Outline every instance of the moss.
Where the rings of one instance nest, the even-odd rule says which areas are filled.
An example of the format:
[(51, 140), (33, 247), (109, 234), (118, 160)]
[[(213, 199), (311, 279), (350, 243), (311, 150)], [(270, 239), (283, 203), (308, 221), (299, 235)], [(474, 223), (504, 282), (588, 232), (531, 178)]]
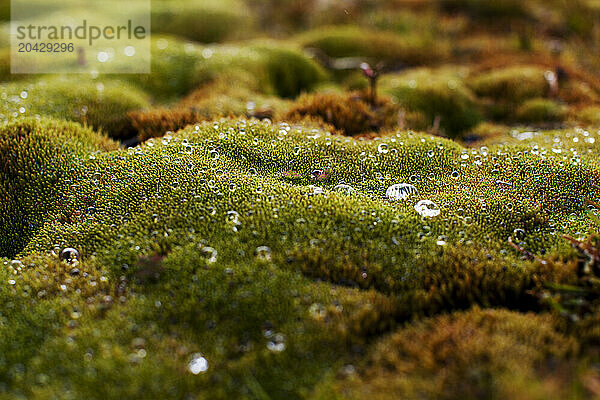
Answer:
[[(1, 165), (3, 192), (9, 194), (9, 207), (3, 214), (3, 256), (20, 253), (20, 262), (5, 261), (0, 296), (5, 305), (26, 299), (37, 308), (2, 314), (9, 322), (0, 329), (12, 330), (0, 344), (0, 355), (23, 346), (13, 336), (30, 326), (37, 327), (31, 343), (44, 343), (40, 351), (14, 351), (0, 376), (8, 392), (33, 397), (54, 396), (67, 389), (75, 397), (98, 398), (137, 397), (142, 390), (154, 397), (181, 397), (201, 391), (208, 397), (303, 397), (328, 375), (366, 352), (377, 339), (413, 318), (480, 305), (537, 310), (536, 299), (527, 293), (535, 284), (535, 268), (508, 244), (508, 237), (534, 254), (563, 250), (559, 233), (586, 233), (596, 228), (581, 198), (598, 196), (591, 182), (597, 171), (597, 144), (563, 135), (565, 145), (579, 149), (580, 161), (558, 156), (539, 157), (545, 142), (540, 136), (505, 147), (466, 149), (446, 139), (403, 132), (380, 140), (362, 141), (283, 123), (225, 120), (200, 124), (131, 149), (97, 153), (107, 140), (74, 124), (29, 120), (7, 126), (1, 133), (7, 145)], [(500, 354), (497, 335), (519, 344), (544, 317), (525, 317), (497, 333), (491, 327), (480, 347), (468, 347), (476, 354), (487, 347)], [(390, 185), (411, 181), (418, 190), (402, 201), (385, 196)], [(418, 200), (430, 200), (439, 206), (439, 216), (423, 217), (414, 207)], [(208, 370), (196, 376), (187, 367), (196, 352), (208, 360)], [(75, 247), (81, 256), (73, 262), (55, 259), (64, 247)], [(480, 364), (492, 373), (510, 365), (497, 362)], [(539, 335), (564, 343), (545, 328)], [(496, 390), (476, 383), (477, 390)], [(555, 135), (547, 134), (551, 147)]]
[(576, 112), (574, 119), (583, 123), (595, 126), (600, 126), (600, 106), (589, 106), (583, 108)]
[(527, 4), (516, 0), (507, 0), (500, 2), (493, 2), (482, 0), (439, 0), (438, 2), (442, 10), (448, 12), (453, 12), (460, 11), (465, 13), (474, 18), (485, 18), (489, 19), (506, 18), (524, 18), (529, 16), (529, 10)]
[[(44, 222), (48, 212), (55, 206), (64, 202), (69, 185), (76, 185), (71, 174), (76, 174), (75, 170), (71, 171), (78, 159), (89, 158), (96, 150), (112, 150), (117, 147), (114, 142), (90, 130), (73, 123), (63, 123), (45, 120), (39, 122), (30, 118), (17, 122), (9, 123), (1, 128), (0, 141), (0, 185), (4, 198), (0, 206), (1, 236), (0, 254), (12, 256), (22, 249), (32, 235)], [(33, 196), (30, 201), (26, 201), (27, 196)]]
[[(157, 108), (136, 112), (130, 112), (129, 116), (140, 140), (146, 140), (150, 138), (163, 136), (167, 131), (176, 131), (192, 123), (224, 117), (254, 117), (259, 119), (276, 117), (288, 107), (287, 101), (275, 96), (264, 95), (246, 87), (243, 83), (236, 87), (232, 87), (230, 81), (225, 77), (221, 77), (208, 83), (193, 91), (174, 106)], [(248, 86), (252, 86), (251, 82)]]
[(416, 69), (401, 74), (389, 75), (382, 78), (381, 84), (383, 91), (395, 97), (400, 104), (410, 110), (423, 112), (428, 119), (428, 125), (433, 126), (437, 124), (449, 137), (456, 137), (477, 124), (481, 118), (474, 96), (468, 88), (464, 85), (460, 76), (446, 71), (435, 71), (427, 69)]
[(305, 117), (315, 117), (336, 128), (341, 134), (354, 135), (392, 128), (397, 122), (400, 109), (392, 104), (388, 98), (380, 98), (377, 105), (373, 107), (366, 101), (367, 93), (354, 92), (346, 94), (324, 93), (318, 93), (301, 97), (293, 105), (281, 118), (285, 120), (301, 120)]
[(135, 84), (148, 93), (155, 99), (162, 102), (172, 101), (175, 97), (183, 95), (190, 91), (194, 86), (194, 67), (202, 58), (202, 47), (172, 36), (153, 35), (151, 42), (151, 72), (147, 74), (129, 74), (120, 78)]
[(259, 52), (265, 61), (265, 73), (276, 94), (282, 97), (294, 97), (304, 91), (308, 91), (325, 78), (325, 73), (315, 62), (299, 51), (289, 47), (277, 46), (268, 43), (264, 44), (259, 43), (252, 48)]
[[(9, 76), (7, 24), (0, 24), (0, 75), (5, 78), (0, 134), (0, 398), (67, 399), (180, 398), (300, 399), (313, 398), (590, 398), (599, 394), (598, 259), (600, 144), (595, 105), (599, 103), (600, 81), (592, 73), (597, 67), (591, 8), (553, 2), (415, 1), (160, 1), (153, 6), (152, 73), (94, 78)], [(368, 81), (354, 65), (382, 62), (378, 104), (370, 106), (362, 93), (342, 90), (366, 90)], [(138, 136), (142, 144), (124, 149), (99, 131)], [(434, 136), (405, 130), (429, 130)]]
[(202, 43), (211, 43), (222, 42), (229, 39), (240, 38), (242, 34), (247, 35), (253, 22), (250, 12), (242, 1), (231, 0), (225, 1), (208, 1), (196, 2), (190, 1), (178, 2), (164, 1), (153, 2), (151, 13), (151, 25), (154, 32), (172, 34)]
[(152, 44), (152, 73), (123, 77), (135, 83), (148, 92), (160, 102), (168, 103), (212, 81), (228, 82), (230, 86), (253, 90), (263, 94), (275, 94), (285, 97), (292, 97), (311, 89), (326, 78), (326, 73), (319, 65), (293, 46), (285, 46), (269, 41), (256, 41), (238, 45), (224, 45), (202, 46), (173, 37), (161, 36), (154, 38)]
[(42, 78), (32, 81), (14, 82), (2, 84), (1, 90), (4, 95), (0, 110), (5, 121), (30, 116), (43, 116), (52, 117), (79, 122), (104, 131), (116, 138), (125, 138), (132, 135), (132, 128), (127, 116), (127, 112), (144, 108), (149, 106), (147, 95), (134, 87), (121, 82), (110, 80), (97, 80), (82, 78), (68, 78), (59, 76)]
[(582, 383), (582, 376), (577, 377), (579, 382), (573, 386), (567, 383), (578, 375), (568, 357), (577, 351), (577, 345), (573, 340), (555, 331), (552, 318), (546, 315), (520, 314), (503, 310), (474, 310), (468, 312), (438, 317), (420, 322), (395, 332), (375, 345), (366, 362), (347, 370), (334, 385), (339, 398), (349, 399), (370, 398), (385, 399), (400, 398), (457, 398), (474, 399), (482, 396), (530, 398), (560, 398), (578, 396)]
[(523, 122), (540, 123), (549, 123), (561, 121), (565, 118), (567, 111), (566, 107), (549, 99), (537, 98), (536, 98), (525, 101), (516, 111), (516, 119)]
[(543, 97), (549, 92), (549, 86), (544, 76), (545, 70), (537, 67), (529, 66), (511, 66), (513, 67), (502, 68), (479, 74), (471, 78), (467, 82), (468, 86), (479, 96), (486, 97), (510, 103), (516, 103), (528, 99), (539, 97)]
[(406, 64), (411, 65), (419, 65), (441, 61), (447, 56), (447, 49), (444, 44), (431, 38), (424, 36), (398, 35), (391, 32), (373, 30), (349, 26), (339, 26), (341, 27), (322, 28), (304, 33), (297, 38), (303, 47), (316, 49), (331, 58), (355, 57), (374, 62), (383, 61), (390, 67)]

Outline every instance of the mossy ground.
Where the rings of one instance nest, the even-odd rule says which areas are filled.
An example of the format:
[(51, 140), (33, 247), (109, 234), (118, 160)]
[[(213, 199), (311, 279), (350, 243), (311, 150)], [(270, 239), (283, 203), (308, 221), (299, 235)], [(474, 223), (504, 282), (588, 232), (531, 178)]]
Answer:
[[(176, 7), (163, 0), (152, 18), (172, 22), (155, 26), (151, 75), (79, 78), (55, 76), (5, 78), (0, 91), (0, 334), (0, 399), (246, 398), (253, 399), (345, 399), (448, 398), (586, 399), (600, 397), (600, 313), (600, 244), (596, 236), (600, 227), (600, 86), (596, 48), (598, 7), (584, 0), (569, 8), (563, 2), (401, 1), (347, 2), (342, 10), (337, 2), (299, 1), (184, 2)], [(379, 73), (374, 94), (358, 66), (365, 61)], [(211, 24), (186, 29), (191, 11), (210, 15)], [(76, 248), (77, 258), (65, 257), (65, 248)]]

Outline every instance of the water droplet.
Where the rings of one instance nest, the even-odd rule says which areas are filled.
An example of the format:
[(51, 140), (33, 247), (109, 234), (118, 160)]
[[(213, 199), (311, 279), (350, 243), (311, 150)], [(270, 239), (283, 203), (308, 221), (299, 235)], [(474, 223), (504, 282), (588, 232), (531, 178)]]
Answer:
[(525, 237), (525, 231), (522, 229), (515, 229), (513, 232), (515, 239), (519, 240), (523, 240)]
[(197, 375), (201, 373), (206, 372), (208, 369), (208, 362), (200, 353), (196, 353), (194, 354), (193, 354), (191, 359), (189, 363), (188, 364), (188, 369), (192, 374)]
[(66, 248), (61, 251), (60, 255), (60, 259), (65, 261), (68, 263), (72, 263), (77, 260), (79, 259), (79, 253), (76, 249), (72, 248)]
[(217, 260), (217, 250), (212, 247), (208, 246), (206, 246), (201, 249), (202, 254), (207, 257), (207, 263), (211, 264), (216, 262)]
[(350, 185), (341, 183), (341, 184), (336, 185), (333, 189), (335, 191), (346, 194), (355, 194), (356, 192), (356, 190), (351, 186)]
[(383, 143), (378, 145), (378, 152), (382, 154), (385, 154), (389, 152), (389, 146), (387, 144)]
[(324, 193), (323, 188), (322, 188), (318, 186), (309, 185), (308, 188), (309, 192), (305, 194), (308, 196), (312, 196), (323, 195)]
[(390, 186), (386, 191), (386, 196), (391, 199), (396, 200), (402, 200), (407, 198), (412, 195), (417, 194), (417, 190), (415, 186), (411, 184), (405, 183), (395, 184)]
[(271, 259), (271, 249), (267, 246), (260, 246), (256, 248), (256, 256), (258, 260), (263, 261), (270, 261)]
[(267, 346), (268, 350), (275, 352), (281, 352), (286, 349), (285, 348), (285, 337), (282, 333), (277, 333), (273, 335), (272, 336), (270, 341), (268, 341)]
[(421, 200), (414, 206), (415, 210), (422, 216), (431, 218), (440, 215), (441, 211), (439, 207), (433, 202), (429, 200)]

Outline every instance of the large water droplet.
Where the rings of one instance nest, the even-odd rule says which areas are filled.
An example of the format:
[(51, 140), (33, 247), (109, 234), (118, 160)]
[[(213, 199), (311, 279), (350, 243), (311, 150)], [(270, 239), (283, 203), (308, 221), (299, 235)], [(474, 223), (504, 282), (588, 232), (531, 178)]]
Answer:
[(76, 249), (72, 248), (66, 248), (61, 251), (60, 255), (60, 259), (65, 261), (68, 263), (72, 263), (77, 260), (79, 259), (79, 253)]
[(395, 184), (390, 186), (386, 191), (386, 196), (391, 199), (396, 200), (402, 200), (407, 198), (412, 195), (417, 194), (417, 190), (415, 186), (411, 184), (405, 183), (401, 183), (399, 184)]
[(188, 364), (188, 368), (191, 373), (196, 375), (200, 373), (204, 372), (208, 370), (208, 363), (206, 359), (199, 353), (194, 353), (196, 354), (193, 354), (191, 359), (189, 363)]

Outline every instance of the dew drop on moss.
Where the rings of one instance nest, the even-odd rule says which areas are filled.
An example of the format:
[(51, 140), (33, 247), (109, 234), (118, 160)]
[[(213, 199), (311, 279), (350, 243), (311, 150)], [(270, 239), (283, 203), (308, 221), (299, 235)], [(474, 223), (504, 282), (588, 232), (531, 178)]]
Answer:
[(431, 218), (440, 215), (441, 211), (439, 207), (433, 202), (429, 200), (421, 200), (414, 206), (415, 210), (422, 216)]
[(67, 262), (68, 263), (72, 263), (75, 261), (79, 259), (79, 253), (76, 249), (72, 248), (65, 248), (61, 251), (60, 255), (60, 259)]
[(332, 188), (334, 189), (334, 191), (346, 194), (355, 194), (356, 192), (356, 190), (351, 186), (347, 184), (341, 183)]
[(403, 200), (417, 193), (417, 189), (414, 185), (406, 183), (400, 183), (398, 184), (394, 184), (387, 188), (386, 193), (387, 197), (393, 200)]
[(271, 249), (267, 246), (260, 246), (256, 248), (256, 256), (258, 260), (263, 261), (267, 261), (271, 260)]
[(189, 363), (188, 364), (188, 369), (192, 374), (197, 375), (201, 373), (206, 372), (208, 369), (208, 361), (200, 353), (196, 353), (194, 354), (193, 354), (191, 359)]
[(522, 229), (515, 229), (513, 232), (515, 239), (519, 240), (523, 240), (525, 237), (525, 231)]

